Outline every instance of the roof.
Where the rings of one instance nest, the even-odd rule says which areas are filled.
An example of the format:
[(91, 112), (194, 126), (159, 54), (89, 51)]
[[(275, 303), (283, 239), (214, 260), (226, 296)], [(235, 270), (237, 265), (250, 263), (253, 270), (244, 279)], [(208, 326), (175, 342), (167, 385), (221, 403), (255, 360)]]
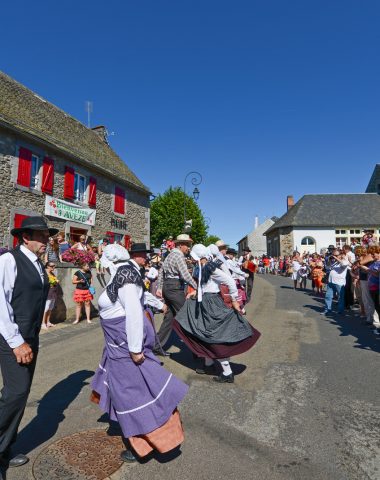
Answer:
[(79, 161), (95, 166), (99, 170), (117, 177), (122, 182), (126, 182), (148, 193), (149, 189), (143, 184), (116, 153), (101, 138), (96, 132), (88, 128), (83, 124), (57, 107), (2, 72), (0, 72), (0, 122), (7, 126), (14, 128), (23, 133), (31, 135), (46, 142)]
[(371, 226), (380, 227), (380, 195), (373, 193), (360, 193), (358, 194), (321, 194), (305, 195), (286, 213), (265, 232), (267, 234), (279, 228), (288, 227), (327, 227), (350, 226), (354, 227)]
[(380, 164), (376, 164), (376, 165), (373, 172), (367, 187), (366, 192), (367, 193), (380, 193), (378, 189), (379, 189), (380, 181)]

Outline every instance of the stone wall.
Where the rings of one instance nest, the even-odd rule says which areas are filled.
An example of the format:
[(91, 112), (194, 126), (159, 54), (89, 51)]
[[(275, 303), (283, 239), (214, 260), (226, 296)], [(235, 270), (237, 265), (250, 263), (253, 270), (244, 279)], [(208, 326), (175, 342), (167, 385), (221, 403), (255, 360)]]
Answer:
[[(39, 191), (21, 187), (16, 184), (18, 167), (18, 149), (20, 145), (25, 147), (42, 157), (48, 156), (54, 159), (54, 183), (53, 196), (63, 200), (64, 178), (65, 166), (73, 167), (75, 171), (87, 176), (94, 176), (97, 180), (96, 223), (91, 229), (89, 233), (95, 241), (103, 237), (107, 231), (130, 236), (134, 242), (149, 242), (150, 231), (149, 218), (149, 198), (147, 194), (122, 183), (118, 185), (126, 191), (126, 197), (125, 216), (113, 212), (114, 192), (115, 184), (114, 180), (92, 171), (75, 162), (70, 159), (49, 150), (43, 145), (36, 142), (31, 144), (26, 140), (1, 130), (0, 135), (0, 245), (8, 245), (9, 231), (13, 226), (14, 213), (20, 213), (28, 215), (35, 214), (44, 215), (45, 194)], [(127, 230), (115, 229), (111, 224), (112, 219), (122, 219), (127, 221)], [(65, 221), (52, 217), (48, 217), (49, 225), (64, 230)], [(74, 225), (79, 228), (89, 228), (79, 223)]]
[[(72, 284), (73, 275), (79, 269), (70, 265), (61, 264), (56, 270), (56, 274), (59, 280), (58, 295), (55, 307), (51, 317), (53, 323), (61, 323), (66, 321), (75, 319), (75, 313), (76, 305), (73, 299), (73, 294), (76, 286)], [(96, 316), (98, 312), (97, 306), (99, 297), (103, 291), (110, 277), (108, 273), (103, 275), (97, 274), (95, 269), (92, 269), (92, 283), (96, 290), (96, 293), (92, 302), (91, 316)]]
[(289, 227), (280, 230), (280, 255), (284, 255), (288, 256), (292, 254), (294, 250), (294, 246), (293, 231), (291, 227)]

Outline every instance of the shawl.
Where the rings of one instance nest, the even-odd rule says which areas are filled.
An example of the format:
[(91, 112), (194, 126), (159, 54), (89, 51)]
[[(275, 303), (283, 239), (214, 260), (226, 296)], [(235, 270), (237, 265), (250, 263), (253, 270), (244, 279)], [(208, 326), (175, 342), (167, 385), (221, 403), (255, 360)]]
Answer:
[(117, 271), (110, 284), (106, 287), (107, 294), (111, 302), (114, 303), (116, 302), (118, 295), (118, 290), (126, 284), (134, 284), (140, 287), (144, 290), (145, 288), (143, 280), (140, 274), (132, 264), (126, 264), (119, 267)]

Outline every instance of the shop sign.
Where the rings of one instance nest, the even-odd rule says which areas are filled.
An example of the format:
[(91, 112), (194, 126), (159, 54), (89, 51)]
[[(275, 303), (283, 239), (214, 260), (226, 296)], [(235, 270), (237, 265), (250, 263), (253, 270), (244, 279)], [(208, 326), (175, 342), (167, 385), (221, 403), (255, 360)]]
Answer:
[(122, 230), (126, 231), (127, 229), (127, 222), (126, 220), (116, 219), (111, 218), (111, 227)]
[(66, 220), (89, 225), (95, 225), (96, 213), (96, 209), (91, 209), (87, 207), (78, 205), (46, 195), (45, 202), (45, 215), (61, 218)]

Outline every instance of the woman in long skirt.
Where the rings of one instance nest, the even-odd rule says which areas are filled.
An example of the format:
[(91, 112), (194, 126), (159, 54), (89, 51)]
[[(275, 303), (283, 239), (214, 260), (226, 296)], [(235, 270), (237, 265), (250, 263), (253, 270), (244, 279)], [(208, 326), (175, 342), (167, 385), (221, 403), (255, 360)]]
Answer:
[[(173, 328), (194, 354), (205, 360), (205, 373), (212, 373), (215, 359), (219, 362), (223, 371), (219, 376), (214, 376), (213, 380), (220, 383), (234, 383), (234, 376), (229, 361), (229, 357), (243, 353), (251, 348), (256, 342), (260, 336), (260, 332), (253, 328), (241, 313), (239, 304), (237, 300), (238, 292), (234, 281), (231, 276), (224, 273), (214, 262), (210, 261), (210, 251), (204, 246), (199, 244), (194, 246), (191, 252), (191, 256), (198, 264), (198, 290), (194, 294), (193, 298), (188, 298), (181, 310), (177, 313)], [(232, 309), (226, 306), (220, 294), (220, 284), (227, 285), (232, 299)]]
[(135, 456), (132, 451), (140, 458), (155, 450), (164, 453), (180, 445), (183, 440), (183, 432), (177, 407), (187, 392), (188, 386), (162, 367), (160, 362), (152, 352), (155, 342), (155, 333), (150, 317), (144, 309), (144, 290), (143, 281), (138, 268), (129, 258), (128, 252), (121, 245), (110, 245), (105, 248), (103, 254), (116, 266), (117, 270), (99, 299), (100, 320), (105, 339), (105, 345), (101, 361), (92, 382), (93, 394), (92, 398), (111, 419), (119, 423), (125, 438), (129, 440), (130, 449), (121, 454), (124, 461), (135, 461)]

